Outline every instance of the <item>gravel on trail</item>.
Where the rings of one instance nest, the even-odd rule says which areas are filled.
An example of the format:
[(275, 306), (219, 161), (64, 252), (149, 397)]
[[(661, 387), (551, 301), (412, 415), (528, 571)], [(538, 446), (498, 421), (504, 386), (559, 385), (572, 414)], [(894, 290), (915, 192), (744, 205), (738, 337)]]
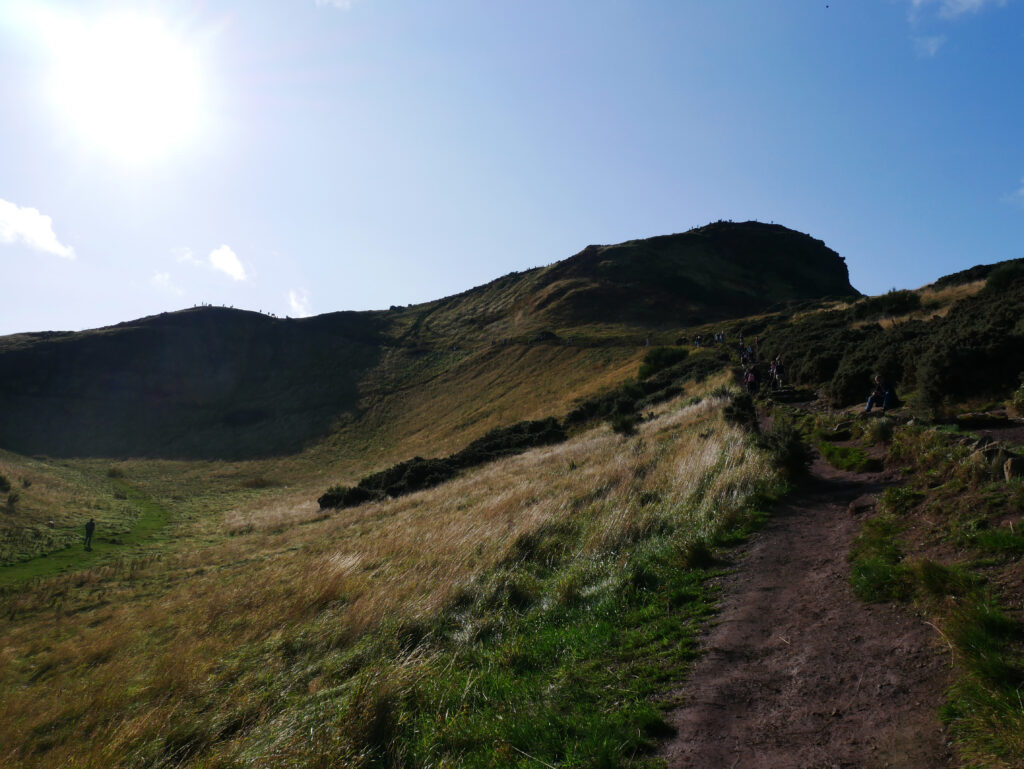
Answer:
[(953, 749), (937, 715), (945, 689), (951, 682), (950, 652), (935, 629), (906, 607), (864, 604), (852, 593), (846, 556), (863, 520), (872, 510), (871, 495), (879, 493), (892, 482), (882, 474), (858, 474), (835, 469), (819, 458), (812, 466), (810, 481), (777, 507), (766, 527), (735, 555), (735, 568), (723, 579), (720, 612), (702, 640), (702, 655), (676, 695), (681, 704), (668, 718), (677, 733), (661, 750), (670, 769), (942, 769), (955, 766)]

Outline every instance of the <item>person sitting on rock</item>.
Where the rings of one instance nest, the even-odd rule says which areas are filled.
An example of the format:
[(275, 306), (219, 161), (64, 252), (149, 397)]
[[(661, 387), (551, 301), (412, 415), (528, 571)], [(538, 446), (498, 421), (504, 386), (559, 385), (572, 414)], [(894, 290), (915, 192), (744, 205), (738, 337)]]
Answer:
[(881, 375), (876, 375), (874, 389), (870, 395), (865, 409), (865, 413), (870, 413), (875, 405), (881, 405), (883, 415), (894, 404), (895, 398), (894, 392), (886, 383)]

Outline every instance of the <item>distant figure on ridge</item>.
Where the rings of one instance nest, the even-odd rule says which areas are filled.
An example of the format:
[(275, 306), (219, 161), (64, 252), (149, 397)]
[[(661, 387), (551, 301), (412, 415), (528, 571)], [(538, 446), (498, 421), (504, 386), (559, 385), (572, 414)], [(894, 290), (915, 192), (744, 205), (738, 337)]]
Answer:
[(92, 517), (85, 525), (85, 549), (91, 552), (91, 543), (95, 528), (95, 521)]

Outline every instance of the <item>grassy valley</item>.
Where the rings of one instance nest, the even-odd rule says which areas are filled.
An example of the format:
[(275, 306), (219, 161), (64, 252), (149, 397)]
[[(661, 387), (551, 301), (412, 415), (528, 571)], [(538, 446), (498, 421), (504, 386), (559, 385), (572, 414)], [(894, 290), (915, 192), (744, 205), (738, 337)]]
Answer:
[[(422, 306), (281, 320), (222, 308), (196, 308), (80, 334), (25, 334), (0, 340), (0, 472), (9, 488), (0, 497), (0, 763), (11, 767), (657, 766), (668, 723), (737, 546), (769, 518), (775, 502), (801, 483), (812, 446), (847, 473), (885, 471), (891, 484), (865, 518), (850, 557), (856, 599), (897, 605), (931, 622), (956, 674), (941, 713), (965, 766), (999, 769), (1022, 765), (1024, 710), (1014, 705), (1024, 673), (1021, 478), (1003, 468), (1024, 450), (1013, 419), (1024, 413), (1022, 279), (1016, 262), (970, 270), (921, 289), (863, 298), (849, 285), (842, 260), (818, 241), (773, 225), (718, 223), (679, 235), (587, 249), (574, 257)], [(316, 502), (325, 493), (415, 458), (446, 458), (529, 419), (557, 424), (558, 439), (460, 464), (444, 480), (341, 508)], [(779, 355), (786, 365), (784, 387), (741, 393), (741, 335), (766, 380), (768, 360)], [(903, 404), (881, 420), (859, 415), (876, 372), (895, 385)], [(99, 522), (92, 552), (82, 549), (82, 524), (91, 516)]]

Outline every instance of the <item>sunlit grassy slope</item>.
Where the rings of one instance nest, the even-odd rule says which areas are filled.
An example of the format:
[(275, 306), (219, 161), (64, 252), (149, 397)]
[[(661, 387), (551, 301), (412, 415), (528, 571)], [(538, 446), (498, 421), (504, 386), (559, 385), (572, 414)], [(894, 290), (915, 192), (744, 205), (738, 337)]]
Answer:
[[(640, 758), (659, 721), (656, 704), (688, 659), (686, 639), (708, 598), (700, 584), (706, 549), (752, 518), (755, 501), (775, 484), (772, 468), (740, 431), (721, 420), (719, 399), (672, 402), (630, 439), (598, 426), (560, 445), (497, 462), (435, 489), (325, 517), (314, 508), (312, 485), (235, 501), (200, 545), (119, 561), (10, 592), (2, 599), (4, 648), (0, 660), (0, 761), (19, 766), (291, 766), (384, 765), (398, 760), (416, 765), (529, 765), (526, 753), (552, 762), (571, 754), (579, 766), (601, 757)], [(674, 651), (643, 635), (657, 619), (639, 620), (651, 602), (676, 602)], [(585, 664), (606, 665), (593, 690), (572, 668)], [(633, 651), (607, 645), (611, 628)], [(570, 700), (579, 708), (579, 722), (562, 710)], [(555, 644), (550, 654), (533, 647), (541, 638)], [(503, 664), (517, 674), (495, 678)], [(535, 723), (546, 707), (548, 726)]]
[[(84, 468), (78, 463), (29, 458), (0, 450), (0, 473), (9, 489), (0, 493), (0, 565), (20, 561), (44, 553), (56, 551), (72, 546), (81, 547), (84, 535), (84, 523), (91, 517), (103, 520), (105, 524), (104, 536), (121, 536), (132, 530), (139, 517), (139, 512), (117, 480)], [(4, 576), (0, 570), (0, 583)]]

